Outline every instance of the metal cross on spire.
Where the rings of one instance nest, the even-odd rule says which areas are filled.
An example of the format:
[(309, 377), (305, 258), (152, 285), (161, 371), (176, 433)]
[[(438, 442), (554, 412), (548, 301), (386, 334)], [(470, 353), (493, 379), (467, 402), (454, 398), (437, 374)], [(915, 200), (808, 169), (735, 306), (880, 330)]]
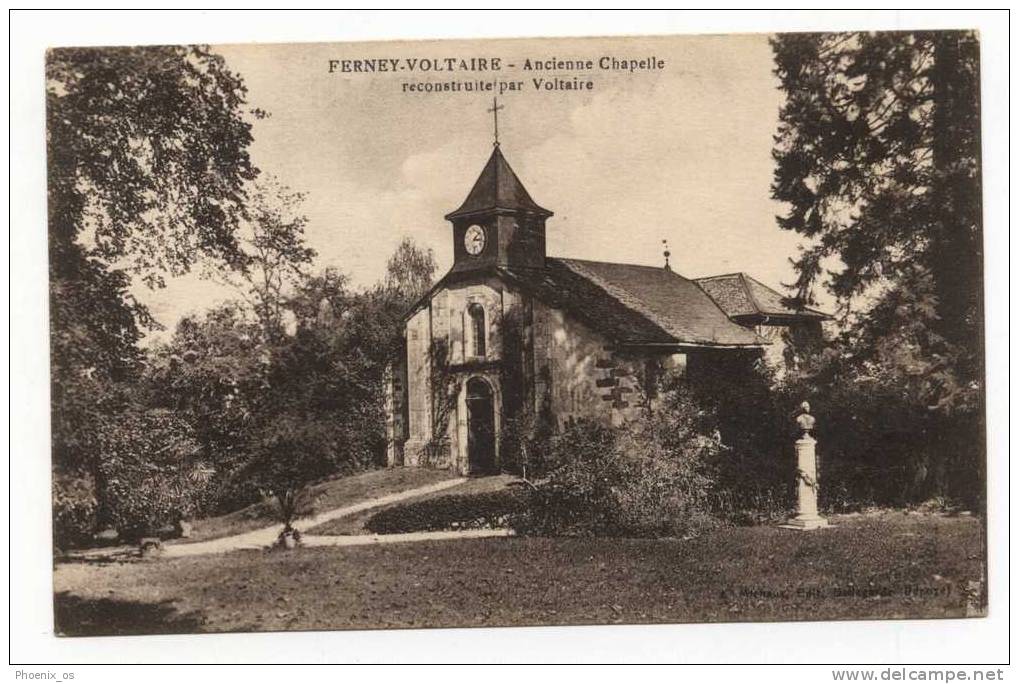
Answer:
[(506, 106), (497, 104), (497, 98), (493, 96), (493, 106), (486, 111), (493, 113), (494, 121), (494, 146), (499, 146), (498, 127), (498, 111)]

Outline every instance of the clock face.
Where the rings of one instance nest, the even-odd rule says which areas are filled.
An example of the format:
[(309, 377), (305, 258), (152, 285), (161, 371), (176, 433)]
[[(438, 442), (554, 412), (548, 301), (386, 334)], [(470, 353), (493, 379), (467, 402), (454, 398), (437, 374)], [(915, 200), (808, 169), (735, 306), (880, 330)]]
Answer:
[(466, 231), (464, 237), (464, 245), (468, 254), (475, 256), (481, 253), (485, 247), (486, 239), (486, 234), (484, 229), (478, 225), (471, 225)]

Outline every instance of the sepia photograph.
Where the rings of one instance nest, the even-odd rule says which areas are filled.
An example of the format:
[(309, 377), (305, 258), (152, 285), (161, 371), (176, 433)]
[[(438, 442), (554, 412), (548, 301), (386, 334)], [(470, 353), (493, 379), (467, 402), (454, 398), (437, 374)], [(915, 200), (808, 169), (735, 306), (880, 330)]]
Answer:
[(978, 39), (969, 31), (605, 39), (289, 45), (54, 48), (46, 61), (52, 350), (54, 589), (56, 632), (65, 636), (170, 632), (723, 621), (973, 617), (984, 612), (982, 279)]
[(961, 24), (955, 29), (154, 45), (50, 45), (44, 56), (48, 303), (53, 635), (58, 639), (182, 634), (729, 623), (987, 619), (989, 566), (980, 32)]

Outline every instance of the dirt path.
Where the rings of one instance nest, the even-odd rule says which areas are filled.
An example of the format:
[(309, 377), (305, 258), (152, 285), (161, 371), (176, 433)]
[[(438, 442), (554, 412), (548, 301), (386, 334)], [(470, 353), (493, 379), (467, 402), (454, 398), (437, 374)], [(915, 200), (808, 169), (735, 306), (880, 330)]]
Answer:
[[(202, 542), (171, 544), (164, 546), (162, 557), (171, 558), (223, 553), (243, 549), (259, 549), (273, 544), (283, 529), (281, 523), (272, 526), (232, 536)], [(467, 478), (458, 478), (438, 482), (427, 486), (415, 488), (350, 505), (326, 511), (295, 521), (294, 527), (300, 530), (306, 530), (336, 519), (358, 513), (369, 509), (386, 505), (451, 488), (466, 482)], [(330, 539), (327, 537), (308, 537), (305, 539)], [(374, 543), (372, 540), (360, 543)]]
[(467, 530), (431, 531), (377, 535), (379, 534), (359, 535), (304, 536), (302, 540), (303, 545), (307, 547), (338, 546), (357, 546), (406, 542), (437, 541), (456, 539), (471, 539), (514, 536), (514, 532), (509, 529), (471, 529)]

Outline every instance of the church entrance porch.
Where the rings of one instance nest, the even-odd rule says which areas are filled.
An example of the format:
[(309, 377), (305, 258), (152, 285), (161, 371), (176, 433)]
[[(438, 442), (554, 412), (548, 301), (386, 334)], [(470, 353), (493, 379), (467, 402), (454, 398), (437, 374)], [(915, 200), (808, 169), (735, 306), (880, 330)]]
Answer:
[(496, 472), (496, 449), (495, 403), (491, 386), (481, 378), (470, 378), (466, 386), (468, 474), (490, 474)]

